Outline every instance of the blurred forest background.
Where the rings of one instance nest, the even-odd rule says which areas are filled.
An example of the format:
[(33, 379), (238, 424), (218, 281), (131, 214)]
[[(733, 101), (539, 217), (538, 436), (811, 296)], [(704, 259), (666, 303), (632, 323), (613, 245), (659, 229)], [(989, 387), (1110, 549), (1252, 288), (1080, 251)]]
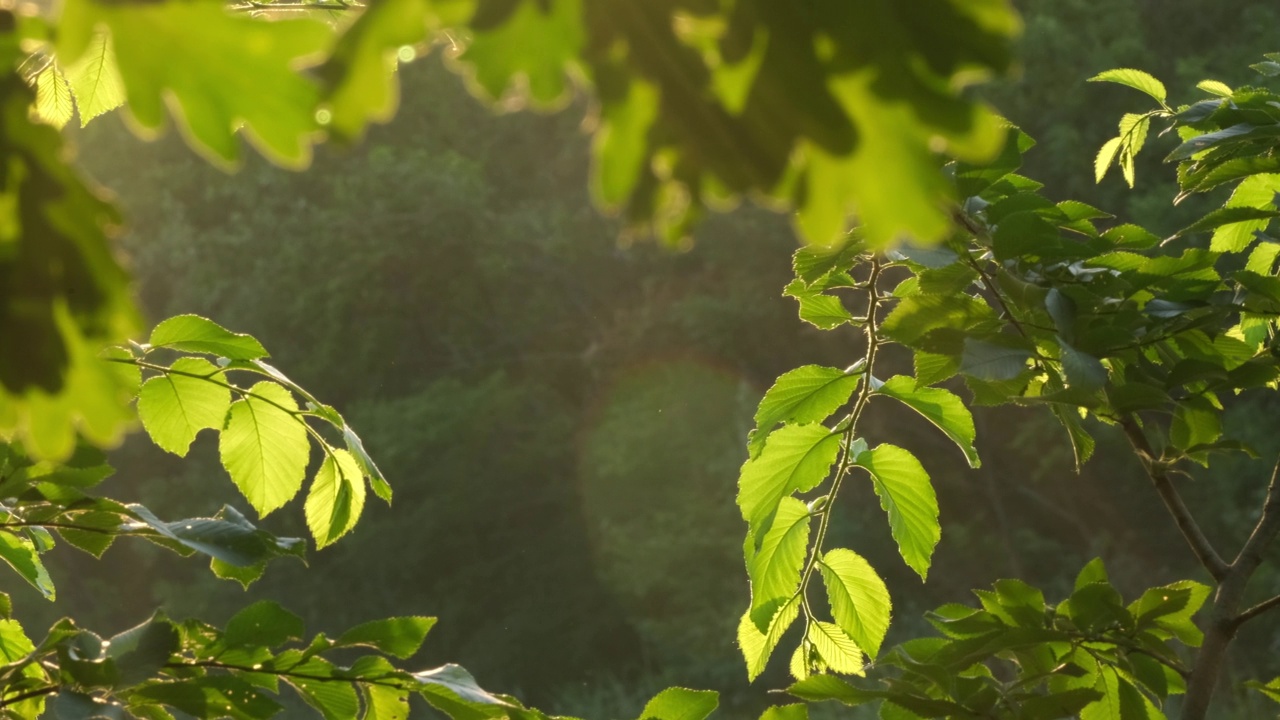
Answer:
[[(277, 599), (323, 630), (397, 613), (439, 615), (422, 662), (462, 662), (484, 683), (550, 710), (597, 718), (634, 715), (649, 694), (669, 684), (720, 689), (727, 710), (761, 705), (765, 689), (784, 685), (785, 660), (749, 688), (734, 641), (735, 620), (749, 597), (740, 551), (742, 524), (732, 498), (755, 403), (776, 375), (804, 363), (847, 366), (853, 337), (815, 331), (797, 319), (793, 300), (781, 297), (795, 241), (785, 218), (747, 207), (709, 220), (688, 252), (617, 242), (617, 225), (594, 210), (587, 192), (588, 160), (578, 105), (556, 115), (493, 115), (469, 96), (436, 55), (402, 67), (403, 99), (397, 118), (354, 149), (322, 148), (311, 172), (290, 174), (254, 158), (238, 174), (225, 175), (191, 154), (175, 135), (140, 144), (114, 115), (81, 130), (82, 163), (89, 173), (119, 191), (132, 228), (125, 242), (150, 319), (192, 311), (263, 339), (280, 368), (347, 415), (397, 490), (392, 509), (373, 502), (353, 536), (300, 564), (275, 566), (247, 595)], [(945, 530), (928, 584), (922, 585), (897, 557), (871, 492), (842, 495), (837, 532), (885, 574), (897, 606), (891, 641), (922, 630), (921, 612), (1009, 574), (1061, 591), (1087, 559), (1099, 554), (1130, 591), (1199, 573), (1119, 436), (1103, 432), (1097, 456), (1076, 476), (1066, 438), (1047, 412), (1001, 408), (978, 413), (979, 447), (1001, 447), (978, 472), (965, 469), (944, 437), (922, 423), (876, 412), (872, 422), (902, 423), (937, 451), (920, 454), (938, 486)], [(1026, 22), (1020, 76), (982, 91), (1001, 112), (1040, 141), (1023, 173), (1045, 183), (1051, 198), (1083, 200), (1164, 234), (1197, 216), (1197, 208), (1172, 207), (1173, 173), (1149, 152), (1132, 193), (1115, 174), (1095, 187), (1091, 160), (1122, 112), (1145, 109), (1146, 98), (1122, 88), (1087, 85), (1083, 79), (1112, 67), (1139, 67), (1166, 81), (1174, 103), (1195, 100), (1194, 82), (1210, 76), (1234, 85), (1257, 81), (1246, 66), (1271, 50), (1280, 7), (1248, 0), (1036, 0), (1018, 3)], [(198, 566), (125, 542), (99, 562), (61, 547), (55, 553), (84, 581), (66, 587), (58, 611), (110, 632), (135, 624), (153, 607), (219, 622), (250, 600), (236, 584), (217, 581)], [(205, 436), (185, 463), (138, 439), (116, 452), (115, 492), (167, 515), (210, 514), (227, 501), (244, 508), (221, 475), (214, 444)], [(1265, 483), (1222, 461), (1184, 491), (1216, 540), (1244, 532)], [(1273, 617), (1239, 642), (1235, 673), (1280, 673), (1280, 627)], [(1280, 400), (1232, 408), (1264, 457), (1280, 453)], [(291, 506), (265, 522), (279, 534), (304, 534), (301, 509)], [(16, 602), (31, 623), (52, 622), (55, 610), (31, 595)], [(1276, 570), (1254, 582), (1280, 592)]]

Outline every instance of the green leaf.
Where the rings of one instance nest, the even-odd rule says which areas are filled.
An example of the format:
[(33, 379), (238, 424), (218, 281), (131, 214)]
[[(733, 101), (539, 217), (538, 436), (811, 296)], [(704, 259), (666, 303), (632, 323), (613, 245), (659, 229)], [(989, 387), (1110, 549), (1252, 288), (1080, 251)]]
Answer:
[(748, 460), (741, 468), (737, 501), (743, 517), (749, 524), (749, 530), (758, 547), (772, 525), (781, 499), (795, 492), (803, 492), (814, 488), (826, 478), (834, 462), (840, 446), (840, 435), (819, 424), (786, 426), (770, 435), (765, 447), (759, 456)]
[(367, 622), (349, 629), (337, 639), (338, 646), (368, 646), (401, 659), (408, 659), (418, 651), (430, 630), (436, 623), (436, 617), (407, 616), (388, 618)]
[(862, 675), (864, 673), (862, 651), (854, 641), (839, 626), (832, 623), (820, 621), (811, 621), (806, 638), (811, 642), (827, 665), (837, 673)]
[(6, 619), (0, 621), (0, 658), (7, 664), (22, 660), (34, 652), (36, 648), (23, 629), (18, 620)]
[(353, 456), (344, 449), (330, 449), (316, 474), (304, 506), (307, 524), (319, 548), (326, 547), (354, 528), (362, 512), (366, 494), (363, 473)]
[(966, 330), (981, 322), (995, 319), (994, 313), (985, 303), (963, 294), (950, 296), (920, 295), (904, 298), (884, 320), (880, 328), (885, 336), (896, 342), (913, 347), (928, 333), (939, 328)]
[(356, 141), (362, 136), (367, 124), (373, 122), (387, 122), (394, 114), (398, 104), (397, 57), (401, 49), (419, 44), (427, 38), (427, 5), (419, 0), (382, 0), (367, 5), (334, 46), (319, 73), (325, 80), (324, 99), (330, 114), (325, 128), (340, 140)]
[(1265, 685), (1258, 681), (1249, 681), (1244, 684), (1248, 687), (1257, 690), (1270, 699), (1280, 703), (1280, 676), (1273, 679)]
[(1166, 90), (1163, 84), (1148, 73), (1134, 69), (1123, 68), (1108, 70), (1089, 78), (1089, 82), (1111, 82), (1127, 86), (1144, 92), (1163, 105), (1166, 100)]
[(848, 272), (854, 263), (865, 250), (865, 246), (859, 235), (855, 234), (841, 242), (831, 245), (810, 245), (799, 249), (793, 254), (792, 265), (796, 277), (808, 285), (814, 284), (829, 274), (837, 272)]
[(138, 399), (138, 413), (145, 429), (158, 446), (181, 457), (185, 456), (191, 443), (199, 431), (206, 428), (221, 429), (231, 404), (230, 390), (225, 386), (226, 379), (213, 364), (202, 358), (183, 357), (175, 361), (169, 371), (153, 377), (142, 384)]
[[(109, 29), (130, 113), (141, 127), (156, 131), (164, 125), (166, 103), (170, 100), (192, 146), (225, 165), (237, 162), (239, 154), (238, 128), (273, 161), (297, 167), (307, 164), (316, 127), (314, 116), (319, 96), (318, 87), (297, 69), (298, 61), (325, 51), (332, 35), (325, 23), (309, 19), (266, 20), (243, 13), (232, 14), (219, 3), (108, 4), (90, 0), (69, 0), (63, 12), (57, 54), (71, 63), (84, 55), (90, 31), (104, 24)], [(209, 58), (235, 58), (236, 62), (215, 62)]]
[(933, 551), (940, 538), (939, 512), (936, 497), (928, 475), (913, 454), (897, 446), (883, 444), (856, 456), (854, 463), (870, 473), (882, 507), (888, 514), (892, 534), (905, 561), (924, 579), (927, 575)]
[(961, 449), (972, 468), (980, 467), (980, 462), (974, 444), (976, 433), (972, 416), (959, 397), (942, 388), (918, 387), (915, 379), (907, 376), (895, 376), (875, 390), (876, 394), (893, 397), (919, 413), (945, 433)]
[(865, 690), (853, 687), (843, 680), (830, 675), (813, 675), (794, 684), (787, 689), (788, 693), (809, 702), (816, 702), (835, 700), (845, 704), (854, 706), (869, 703), (884, 697), (884, 693)]
[(749, 679), (754, 680), (763, 672), (773, 651), (785, 632), (799, 617), (800, 595), (798, 594), (777, 609), (766, 631), (759, 630), (752, 619), (750, 610), (744, 613), (739, 624), (737, 636), (739, 645), (746, 661)]
[(1120, 151), (1123, 138), (1118, 136), (1107, 141), (1100, 149), (1095, 159), (1094, 165), (1095, 175), (1095, 180), (1098, 184), (1103, 180), (1108, 170), (1114, 163), (1116, 158)]
[(135, 685), (156, 676), (178, 650), (180, 645), (179, 633), (173, 623), (158, 613), (145, 622), (113, 637), (108, 642), (107, 656), (114, 662), (116, 672), (115, 685), (125, 687)]
[(235, 720), (260, 720), (271, 717), (283, 709), (278, 703), (239, 678), (225, 675), (210, 675), (191, 679), (168, 681), (157, 681), (139, 686), (131, 692), (134, 697), (170, 706), (197, 717), (229, 717)]
[(77, 61), (66, 67), (66, 76), (75, 97), (76, 107), (83, 128), (93, 119), (122, 105), (125, 100), (123, 85), (119, 73), (111, 40), (107, 33), (99, 32), (94, 35), (82, 57)]
[(140, 504), (129, 504), (128, 509), (150, 528), (162, 536), (213, 558), (215, 571), (220, 563), (239, 568), (259, 568), (254, 580), (260, 574), (262, 565), (273, 558), (291, 555), (302, 557), (305, 545), (300, 539), (277, 537), (252, 525), (232, 506), (224, 506), (213, 518), (197, 518), (165, 523)]
[(221, 639), (227, 648), (252, 647), (274, 648), (291, 641), (301, 640), (306, 630), (302, 619), (273, 601), (260, 600), (240, 610), (227, 623)]
[[(1266, 220), (1280, 216), (1280, 212), (1273, 209), (1262, 208), (1243, 206), (1245, 207), (1226, 207), (1215, 210), (1202, 217), (1194, 223), (1175, 233), (1174, 237), (1179, 237), (1187, 235), (1216, 229), (1228, 225), (1245, 221)], [(1223, 251), (1223, 248), (1212, 248), (1216, 251)]]
[(389, 504), (392, 497), (392, 490), (389, 484), (371, 457), (366, 451), (360, 438), (350, 427), (344, 424), (342, 428), (344, 441), (348, 450), (352, 455), (369, 481), (376, 496)]
[(49, 600), (53, 601), (56, 596), (54, 585), (38, 554), (32, 541), (26, 538), (7, 531), (0, 531), (0, 557)]
[(263, 517), (282, 506), (298, 493), (301, 487), (309, 457), (309, 448), (307, 432), (302, 422), (291, 413), (297, 410), (296, 402), (287, 389), (273, 382), (265, 381), (254, 384), (246, 398), (236, 401), (229, 410), (226, 425), (220, 437), (221, 460), (234, 482), (257, 512)]
[(1107, 370), (1097, 358), (1076, 349), (1059, 338), (1062, 366), (1069, 387), (1088, 392), (1101, 389), (1106, 385), (1108, 378)]
[(361, 720), (407, 720), (409, 716), (409, 695), (408, 691), (393, 687), (368, 683), (358, 684), (365, 696), (365, 714)]
[(1222, 97), (1230, 97), (1235, 93), (1227, 84), (1214, 80), (1203, 80), (1196, 84), (1196, 87), (1208, 93)]
[(823, 578), (834, 620), (872, 659), (876, 658), (889, 625), (892, 606), (888, 590), (883, 581), (867, 561), (849, 549), (837, 548), (827, 552), (819, 562), (818, 568)]
[(748, 446), (752, 457), (758, 456), (774, 426), (781, 422), (810, 423), (823, 421), (849, 400), (861, 377), (861, 369), (842, 370), (814, 365), (807, 365), (785, 373), (777, 379), (761, 401), (755, 415), (756, 428), (749, 437)]
[(796, 279), (784, 289), (784, 295), (795, 298), (799, 304), (799, 318), (823, 330), (831, 330), (852, 320), (853, 316), (845, 307), (839, 298), (819, 292), (804, 285), (802, 281)]
[(1222, 435), (1220, 412), (1209, 400), (1196, 394), (1185, 399), (1176, 405), (1170, 427), (1170, 441), (1175, 448), (1184, 451), (1195, 446), (1214, 442)]
[(283, 679), (293, 687), (308, 705), (315, 709), (326, 720), (348, 720), (357, 717), (360, 708), (359, 699), (352, 682), (323, 679), (337, 674), (337, 668), (323, 658), (313, 657), (301, 665), (291, 669), (290, 674), (284, 675)]
[(1026, 369), (1026, 362), (1032, 356), (1029, 351), (1021, 347), (999, 344), (973, 338), (966, 338), (959, 368), (960, 372), (982, 380), (994, 382), (1014, 379)]
[(51, 59), (34, 79), (36, 93), (35, 114), (40, 120), (60, 130), (68, 123), (75, 111), (75, 105), (70, 86), (66, 78), (56, 62)]
[(760, 630), (765, 631), (777, 607), (790, 600), (799, 586), (809, 539), (810, 513), (806, 504), (792, 497), (783, 497), (779, 505), (773, 522), (756, 549), (753, 537), (748, 536), (745, 545), (746, 564), (751, 581), (751, 616)]
[(269, 356), (262, 345), (250, 335), (231, 332), (212, 321), (197, 315), (187, 314), (168, 318), (153, 329), (149, 343), (152, 347), (167, 347), (182, 351), (213, 354), (235, 360), (251, 360)]
[(760, 720), (809, 720), (808, 706), (802, 703), (795, 703), (795, 704), (771, 706), (764, 711), (760, 717)]
[[(1264, 174), (1247, 177), (1237, 186), (1226, 203), (1223, 212), (1236, 208), (1248, 208), (1254, 211), (1276, 211), (1274, 198), (1280, 190), (1280, 174)], [(1255, 238), (1255, 232), (1265, 230), (1270, 222), (1269, 216), (1259, 219), (1238, 221), (1218, 227), (1211, 238), (1210, 249), (1216, 252), (1243, 252)]]
[(660, 692), (647, 703), (641, 713), (638, 720), (705, 720), (718, 706), (718, 693), (713, 691), (701, 691), (675, 687), (671, 687)]
[(1184, 590), (1190, 592), (1185, 606), (1176, 611), (1168, 613), (1156, 619), (1157, 626), (1172, 633), (1183, 643), (1191, 647), (1199, 647), (1203, 640), (1203, 634), (1192, 618), (1201, 608), (1211, 593), (1209, 586), (1193, 581), (1180, 581), (1163, 586), (1174, 592)]

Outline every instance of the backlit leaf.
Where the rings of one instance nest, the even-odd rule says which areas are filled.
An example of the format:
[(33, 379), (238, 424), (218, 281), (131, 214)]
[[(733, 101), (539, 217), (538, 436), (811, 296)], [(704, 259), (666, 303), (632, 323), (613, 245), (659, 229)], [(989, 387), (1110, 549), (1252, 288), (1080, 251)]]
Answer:
[(883, 444), (857, 455), (855, 463), (869, 472), (883, 509), (887, 512), (892, 534), (905, 561), (924, 579), (927, 575), (933, 551), (940, 538), (939, 512), (936, 496), (928, 475), (915, 456), (908, 451), (893, 445)]
[(231, 332), (210, 320), (196, 315), (186, 314), (169, 318), (157, 325), (152, 331), (149, 344), (154, 347), (166, 347), (189, 352), (208, 353), (235, 360), (250, 360), (267, 356), (267, 352), (259, 342), (250, 335)]
[(341, 449), (331, 449), (326, 455), (314, 479), (304, 506), (307, 524), (319, 548), (326, 547), (354, 528), (363, 509), (366, 493), (363, 473), (351, 453)]
[(151, 439), (161, 448), (180, 456), (185, 456), (191, 443), (199, 431), (206, 428), (221, 429), (231, 403), (230, 391), (225, 385), (226, 380), (215, 365), (202, 358), (183, 357), (175, 361), (169, 371), (153, 377), (142, 385), (138, 400), (138, 414)]
[(220, 451), (222, 462), (234, 482), (256, 510), (263, 516), (282, 506), (297, 494), (302, 484), (309, 457), (309, 447), (306, 429), (291, 413), (298, 408), (293, 397), (283, 386), (265, 380), (252, 386), (248, 397), (234, 403), (228, 413), (226, 426), (220, 437)]
[(810, 512), (806, 504), (792, 497), (784, 497), (779, 505), (772, 525), (755, 550), (751, 537), (746, 544), (746, 560), (752, 588), (751, 615), (758, 628), (766, 630), (776, 608), (794, 595), (799, 585), (809, 540)]
[(741, 468), (737, 501), (743, 517), (749, 523), (750, 531), (758, 546), (772, 525), (775, 514), (782, 499), (795, 492), (802, 492), (813, 488), (826, 478), (835, 459), (840, 445), (840, 435), (819, 424), (785, 426), (771, 435), (760, 455), (747, 461)]
[(746, 661), (749, 679), (753, 680), (763, 672), (773, 651), (785, 632), (799, 616), (800, 597), (798, 594), (785, 604), (779, 607), (770, 622), (767, 631), (761, 632), (752, 620), (750, 610), (743, 613), (738, 629), (738, 643)]
[(850, 550), (839, 548), (826, 552), (818, 566), (824, 581), (834, 621), (874, 660), (889, 626), (892, 605), (888, 591), (883, 581), (867, 561)]
[(838, 408), (848, 402), (859, 381), (861, 373), (814, 365), (807, 365), (785, 373), (777, 379), (761, 401), (755, 414), (756, 428), (749, 437), (748, 446), (753, 457), (758, 455), (774, 426), (780, 422), (809, 423), (824, 421)]
[(661, 691), (648, 702), (640, 713), (639, 720), (703, 720), (715, 710), (718, 704), (718, 693), (711, 691), (692, 690), (676, 687), (672, 687)]
[(1140, 70), (1125, 68), (1108, 70), (1089, 78), (1089, 82), (1110, 82), (1128, 86), (1141, 91), (1147, 94), (1162, 104), (1166, 101), (1166, 89), (1161, 82), (1149, 74)]
[(876, 394), (893, 397), (919, 413), (944, 432), (964, 453), (971, 468), (980, 467), (980, 462), (974, 444), (976, 433), (973, 418), (961, 399), (949, 391), (941, 388), (917, 387), (915, 379), (908, 376), (895, 376), (875, 390)]
[(106, 33), (97, 32), (82, 57), (66, 68), (66, 77), (75, 96), (76, 107), (82, 127), (95, 118), (122, 105), (125, 100), (124, 90), (117, 66), (111, 39)]
[(827, 665), (837, 673), (863, 675), (863, 661), (861, 648), (837, 625), (821, 621), (810, 622), (807, 638), (812, 643)]

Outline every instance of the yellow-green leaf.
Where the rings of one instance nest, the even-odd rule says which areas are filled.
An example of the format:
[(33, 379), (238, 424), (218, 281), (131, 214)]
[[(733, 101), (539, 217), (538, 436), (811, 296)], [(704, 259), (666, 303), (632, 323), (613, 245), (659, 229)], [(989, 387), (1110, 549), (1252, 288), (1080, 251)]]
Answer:
[(308, 461), (309, 447), (306, 430), (301, 421), (290, 413), (297, 410), (296, 400), (283, 386), (265, 380), (252, 386), (248, 397), (232, 404), (220, 440), (221, 460), (233, 481), (262, 517), (284, 505), (300, 491)]
[(933, 551), (940, 538), (939, 512), (936, 496), (928, 475), (915, 456), (905, 449), (890, 444), (882, 444), (857, 456), (854, 463), (870, 472), (881, 506), (888, 514), (892, 534), (905, 561), (924, 579), (927, 575)]
[(823, 578), (834, 620), (871, 658), (875, 658), (889, 626), (892, 606), (888, 590), (881, 578), (865, 559), (848, 549), (838, 548), (827, 552), (818, 565)]
[(224, 384), (225, 380), (216, 366), (202, 358), (184, 357), (175, 361), (168, 372), (152, 377), (141, 386), (138, 402), (138, 413), (145, 429), (158, 446), (179, 456), (185, 456), (191, 443), (200, 430), (208, 428), (221, 429), (231, 402), (230, 391)]
[(354, 528), (363, 509), (366, 493), (363, 475), (355, 459), (347, 450), (331, 449), (318, 470), (304, 506), (307, 524), (320, 549), (327, 546)]

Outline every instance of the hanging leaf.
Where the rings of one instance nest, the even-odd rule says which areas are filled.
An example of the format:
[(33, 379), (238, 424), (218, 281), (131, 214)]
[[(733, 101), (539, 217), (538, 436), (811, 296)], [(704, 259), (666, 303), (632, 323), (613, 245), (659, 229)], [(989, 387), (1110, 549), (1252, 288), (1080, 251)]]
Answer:
[(233, 481), (260, 515), (264, 516), (284, 505), (300, 491), (309, 457), (308, 433), (301, 421), (292, 414), (298, 409), (294, 398), (283, 386), (265, 380), (250, 388), (248, 396), (232, 404), (220, 440), (221, 460)]
[(897, 446), (883, 444), (857, 455), (854, 462), (871, 474), (875, 490), (889, 519), (892, 534), (904, 559), (922, 578), (926, 578), (934, 548), (940, 538), (939, 512), (936, 497), (928, 475), (913, 454)]
[(157, 325), (152, 331), (149, 343), (152, 347), (165, 347), (190, 352), (207, 353), (235, 360), (251, 360), (268, 356), (267, 352), (255, 338), (246, 334), (234, 333), (207, 319), (197, 315), (187, 314), (169, 318)]
[(327, 454), (316, 475), (304, 506), (307, 524), (320, 549), (328, 546), (354, 528), (363, 509), (366, 493), (363, 475), (358, 464), (349, 452), (339, 449), (331, 449)]
[(151, 378), (143, 384), (139, 393), (137, 409), (144, 428), (159, 447), (181, 457), (185, 456), (191, 443), (199, 431), (206, 428), (221, 429), (231, 403), (230, 390), (225, 386), (226, 380), (217, 367), (202, 358), (183, 357), (175, 361), (168, 371)]
[(804, 424), (824, 421), (841, 406), (848, 402), (859, 381), (861, 370), (842, 370), (814, 365), (807, 365), (785, 373), (777, 379), (761, 401), (755, 415), (756, 428), (749, 437), (748, 446), (752, 457), (758, 456), (775, 425), (782, 422)]
[(972, 468), (980, 467), (980, 463), (974, 443), (976, 433), (972, 415), (959, 397), (944, 389), (917, 386), (916, 379), (906, 376), (895, 376), (875, 390), (876, 394), (895, 398), (922, 415), (946, 434), (963, 452)]
[(850, 550), (838, 548), (827, 552), (819, 562), (818, 567), (823, 578), (834, 620), (862, 650), (875, 660), (889, 625), (892, 606), (888, 590), (881, 578), (865, 559)]
[(806, 504), (792, 497), (784, 497), (779, 505), (772, 525), (763, 538), (758, 551), (749, 537), (746, 546), (746, 562), (752, 588), (751, 617), (761, 631), (766, 631), (775, 609), (791, 599), (799, 586), (809, 540), (810, 512)]
[(778, 608), (770, 622), (766, 631), (759, 630), (751, 617), (750, 609), (744, 613), (738, 628), (738, 643), (746, 661), (749, 679), (753, 680), (763, 673), (769, 659), (782, 636), (799, 616), (800, 597), (798, 593), (789, 601)]
[(711, 691), (703, 691), (672, 687), (661, 691), (647, 703), (639, 716), (639, 720), (704, 720), (718, 707), (718, 693)]
[(75, 102), (82, 127), (86, 126), (91, 120), (122, 105), (125, 100), (123, 85), (119, 73), (110, 37), (106, 33), (98, 32), (93, 37), (82, 56), (66, 68), (66, 77), (75, 96)]
[(755, 543), (758, 547), (772, 525), (779, 505), (783, 498), (795, 492), (802, 492), (813, 488), (825, 479), (835, 461), (840, 444), (840, 435), (819, 424), (785, 426), (770, 436), (764, 449), (758, 457), (749, 460), (741, 467), (737, 502)]

